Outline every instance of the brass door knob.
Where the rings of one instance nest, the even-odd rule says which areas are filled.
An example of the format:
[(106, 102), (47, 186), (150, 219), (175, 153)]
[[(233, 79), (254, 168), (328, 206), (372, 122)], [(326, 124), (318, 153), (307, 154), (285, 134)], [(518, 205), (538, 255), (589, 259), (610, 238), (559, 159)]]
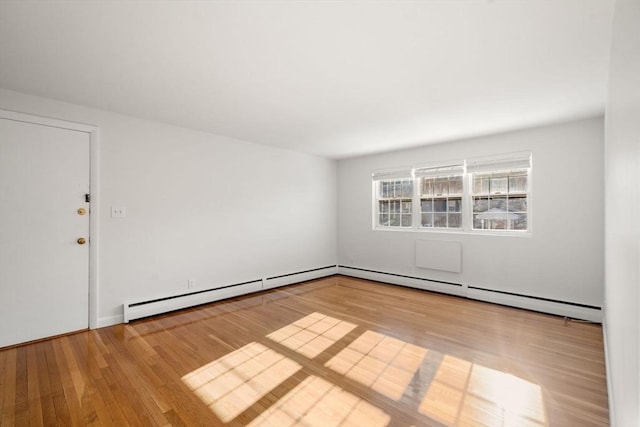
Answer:
[(86, 243), (86, 239), (81, 237), (77, 239), (77, 243), (80, 245), (84, 245)]
[(86, 210), (85, 208), (80, 208), (76, 210), (79, 215), (85, 215), (87, 211)]

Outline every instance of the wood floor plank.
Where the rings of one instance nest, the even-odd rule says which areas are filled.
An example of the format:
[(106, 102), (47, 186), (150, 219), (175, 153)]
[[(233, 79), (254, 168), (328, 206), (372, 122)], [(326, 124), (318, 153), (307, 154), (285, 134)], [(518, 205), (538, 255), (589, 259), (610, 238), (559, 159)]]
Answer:
[(53, 340), (52, 344), (55, 357), (55, 363), (59, 366), (60, 376), (60, 383), (65, 402), (68, 406), (70, 421), (69, 425), (74, 426), (81, 426), (85, 425), (85, 420), (86, 416), (85, 412), (81, 406), (81, 399), (78, 399), (78, 394), (75, 386), (74, 377), (77, 383), (77, 368), (70, 364), (66, 357), (62, 347), (65, 340)]
[(64, 390), (63, 383), (68, 377), (68, 369), (64, 364), (60, 364), (56, 356), (54, 346), (57, 340), (44, 341), (45, 347), (45, 353), (47, 361), (47, 365), (49, 380), (49, 384), (56, 415), (56, 425), (62, 425), (69, 426), (73, 424), (72, 420), (72, 416), (69, 409), (69, 402)]
[[(187, 426), (273, 426), (318, 423), (324, 427), (353, 425), (420, 426), (506, 425), (511, 426), (606, 426), (609, 422), (602, 326), (579, 322), (565, 322), (564, 318), (444, 295), (341, 276), (331, 277), (254, 294), (115, 326), (0, 350), (0, 425)], [(343, 330), (333, 329), (338, 323), (353, 326)]]
[(1, 352), (4, 354), (0, 357), (0, 361), (4, 360), (2, 373), (2, 377), (0, 377), (0, 383), (2, 386), (0, 389), (0, 400), (2, 403), (0, 414), (0, 425), (15, 425), (15, 404), (17, 384), (17, 348), (12, 348)]
[(44, 423), (50, 426), (57, 419), (51, 386), (50, 382), (51, 378), (47, 363), (46, 346), (51, 341), (41, 341), (35, 344), (36, 359), (38, 368), (38, 385), (40, 393), (40, 399), (37, 401), (40, 403), (42, 416)]
[[(14, 408), (15, 421), (16, 425), (24, 425), (28, 423), (29, 419), (28, 383), (27, 358), (27, 348), (19, 347), (17, 350), (16, 359), (15, 404)], [(43, 369), (39, 366), (38, 370), (40, 371)], [(40, 375), (38, 378), (43, 379)]]
[(42, 411), (40, 403), (41, 396), (39, 384), (40, 373), (39, 373), (35, 346), (30, 346), (26, 348), (27, 366), (27, 385), (29, 405), (29, 424), (35, 426), (42, 426), (44, 422)]
[(8, 396), (5, 396), (5, 387), (8, 380), (8, 369), (7, 365), (8, 351), (6, 352), (0, 351), (0, 425), (2, 421), (3, 407), (4, 409), (5, 401)]

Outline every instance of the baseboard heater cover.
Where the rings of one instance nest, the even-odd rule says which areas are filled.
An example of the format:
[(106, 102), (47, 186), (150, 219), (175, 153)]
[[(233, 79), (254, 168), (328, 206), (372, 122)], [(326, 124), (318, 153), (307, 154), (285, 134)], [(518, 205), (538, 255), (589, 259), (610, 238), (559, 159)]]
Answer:
[(467, 298), (513, 307), (522, 308), (528, 310), (562, 316), (574, 319), (579, 319), (597, 323), (602, 323), (603, 318), (602, 307), (541, 297), (526, 295), (503, 291), (483, 288), (473, 286), (469, 286)]
[(273, 280), (286, 277), (299, 275), (302, 274), (316, 272), (329, 269), (335, 269), (336, 265), (331, 265), (329, 266), (321, 267), (302, 271), (291, 273), (284, 274), (267, 278), (266, 280)]
[(284, 274), (272, 277), (223, 286), (215, 288), (157, 298), (128, 302), (123, 305), (123, 320), (125, 324), (133, 320), (196, 306), (259, 291), (337, 274), (337, 266), (332, 265), (324, 267)]
[(370, 273), (380, 274), (390, 276), (422, 281), (453, 286), (457, 287), (461, 287), (464, 285), (457, 283), (444, 281), (426, 278), (406, 275), (399, 274), (395, 273), (391, 273), (374, 270), (348, 266), (338, 265), (338, 269), (348, 269), (352, 270), (365, 272)]
[(306, 281), (334, 275), (338, 273), (338, 267), (335, 265), (332, 265), (323, 267), (275, 276), (266, 278), (264, 282), (264, 289), (271, 289), (277, 287)]
[(393, 273), (384, 272), (365, 268), (338, 265), (338, 273), (346, 276), (378, 281), (384, 283), (420, 289), (431, 292), (443, 293), (460, 297), (539, 312), (585, 320), (602, 324), (602, 307), (572, 302), (563, 301), (478, 287), (474, 286)]
[(123, 304), (124, 312), (124, 323), (128, 323), (132, 320), (186, 308), (208, 303), (228, 298), (262, 290), (263, 286), (262, 278), (257, 280), (224, 286), (218, 288), (193, 292), (191, 293), (174, 295), (166, 297), (127, 303)]
[(565, 301), (536, 296), (520, 294), (511, 292), (479, 287), (473, 286), (468, 286), (468, 289), (481, 291), (499, 294), (531, 299), (536, 300), (561, 304), (578, 307), (591, 309), (596, 310), (601, 310), (601, 307), (579, 303)]

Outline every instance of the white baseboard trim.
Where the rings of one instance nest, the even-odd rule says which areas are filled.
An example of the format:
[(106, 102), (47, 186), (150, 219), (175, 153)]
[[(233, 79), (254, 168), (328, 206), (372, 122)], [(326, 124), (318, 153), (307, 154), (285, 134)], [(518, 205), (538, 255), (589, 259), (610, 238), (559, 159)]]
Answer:
[(124, 317), (123, 319), (123, 315), (114, 315), (112, 316), (98, 317), (97, 322), (96, 328), (101, 328), (123, 323)]
[(615, 407), (612, 403), (614, 399), (613, 393), (612, 374), (610, 366), (610, 362), (608, 346), (608, 338), (606, 317), (605, 313), (605, 309), (603, 307), (603, 319), (602, 324), (603, 338), (605, 361), (605, 368), (606, 376), (609, 407), (609, 421), (611, 426), (615, 426)]

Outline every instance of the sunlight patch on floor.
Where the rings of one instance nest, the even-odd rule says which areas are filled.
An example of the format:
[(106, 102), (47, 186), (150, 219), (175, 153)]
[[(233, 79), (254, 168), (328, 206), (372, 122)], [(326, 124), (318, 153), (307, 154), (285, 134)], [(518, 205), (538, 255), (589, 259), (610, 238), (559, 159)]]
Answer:
[(377, 332), (367, 331), (359, 337), (324, 365), (336, 372), (369, 387), (378, 392), (394, 400), (399, 400), (425, 357), (427, 350), (423, 348)]
[(300, 365), (261, 344), (253, 342), (186, 375), (182, 379), (189, 388), (224, 422), (230, 421), (257, 402), (265, 395), (287, 379), (301, 369)]
[(539, 427), (548, 425), (540, 386), (509, 374), (463, 360), (449, 355), (445, 355), (419, 407), (419, 412), (447, 425), (457, 425), (526, 426)]
[(389, 424), (390, 416), (380, 409), (333, 384), (315, 376), (310, 376), (302, 382), (281, 399), (272, 407), (268, 409), (250, 423), (248, 427), (265, 427), (269, 426), (290, 427), (294, 426), (317, 427), (383, 427)]
[(268, 335), (268, 338), (311, 359), (320, 354), (355, 328), (354, 324), (315, 312)]

